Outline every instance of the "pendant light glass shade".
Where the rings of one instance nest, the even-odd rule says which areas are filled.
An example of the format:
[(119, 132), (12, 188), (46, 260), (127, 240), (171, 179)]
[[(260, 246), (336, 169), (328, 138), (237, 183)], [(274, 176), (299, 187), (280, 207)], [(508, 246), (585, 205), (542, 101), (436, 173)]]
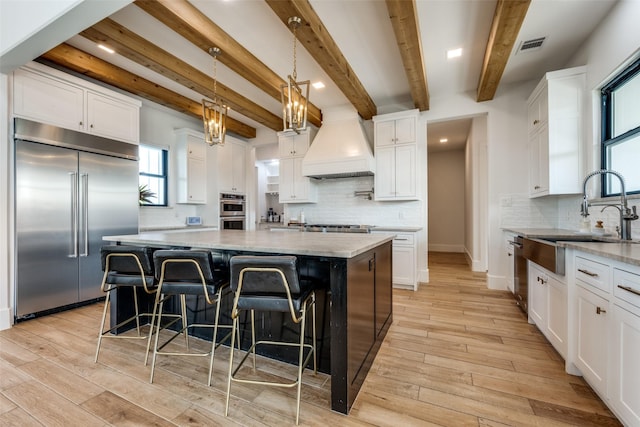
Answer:
[(214, 57), (214, 95), (212, 101), (203, 99), (202, 104), (203, 111), (202, 115), (204, 127), (205, 141), (209, 146), (218, 145), (223, 145), (226, 133), (226, 119), (229, 107), (225, 104), (223, 100), (217, 96), (217, 86), (216, 73), (217, 57), (220, 53), (220, 48), (214, 47), (209, 49), (209, 54)]
[(297, 132), (306, 129), (307, 121), (307, 108), (309, 96), (309, 91), (310, 81), (296, 81), (297, 77), (296, 64), (296, 30), (300, 25), (302, 21), (299, 17), (291, 17), (288, 21), (293, 33), (293, 74), (288, 76), (287, 83), (281, 85), (281, 98), (283, 110), (283, 127), (285, 131), (290, 130)]

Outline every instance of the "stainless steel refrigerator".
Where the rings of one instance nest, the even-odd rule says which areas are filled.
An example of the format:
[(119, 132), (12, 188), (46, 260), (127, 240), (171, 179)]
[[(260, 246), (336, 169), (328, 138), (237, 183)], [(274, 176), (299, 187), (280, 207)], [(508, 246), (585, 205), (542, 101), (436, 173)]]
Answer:
[(20, 119), (15, 119), (16, 281), (15, 318), (19, 320), (46, 313), (59, 308), (93, 300), (102, 296), (100, 285), (102, 278), (100, 259), (100, 247), (105, 244), (101, 236), (119, 234), (134, 234), (138, 232), (138, 146)]

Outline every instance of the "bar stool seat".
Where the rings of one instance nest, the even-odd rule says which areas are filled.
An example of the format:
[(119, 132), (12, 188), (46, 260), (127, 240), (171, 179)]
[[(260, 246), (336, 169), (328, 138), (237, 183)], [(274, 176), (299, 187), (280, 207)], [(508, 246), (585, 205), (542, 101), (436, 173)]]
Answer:
[[(155, 274), (158, 281), (154, 312), (157, 308), (156, 334), (153, 353), (150, 382), (153, 382), (155, 367), (158, 356), (175, 356), (210, 357), (209, 366), (208, 385), (211, 385), (215, 349), (231, 336), (231, 325), (219, 325), (221, 299), (230, 292), (228, 275), (214, 264), (212, 252), (204, 250), (159, 250), (154, 253)], [(215, 305), (214, 324), (190, 322), (187, 315), (186, 299), (187, 295), (198, 296), (203, 296), (207, 305)], [(206, 352), (190, 350), (188, 330), (196, 327), (213, 329), (212, 345), (210, 351)], [(180, 303), (180, 314), (170, 314), (164, 313), (164, 304), (173, 297), (179, 297)], [(186, 351), (174, 351), (162, 350), (171, 342), (180, 335), (184, 335)], [(172, 331), (170, 338), (160, 343), (160, 332), (179, 322), (181, 323), (179, 331)], [(230, 332), (217, 344), (218, 328), (227, 328)], [(173, 319), (163, 325), (162, 320), (168, 318)]]
[[(230, 287), (235, 294), (232, 312), (232, 337), (225, 411), (225, 417), (228, 413), (231, 383), (238, 382), (260, 385), (292, 388), (297, 386), (296, 409), (296, 426), (299, 421), (300, 398), (303, 370), (313, 357), (314, 374), (317, 373), (316, 356), (316, 323), (315, 292), (311, 283), (299, 280), (297, 268), (297, 258), (293, 256), (233, 256), (230, 261), (231, 279)], [(256, 348), (260, 345), (274, 345), (295, 347), (298, 351), (298, 365), (296, 380), (288, 382), (264, 381), (239, 377), (238, 372), (250, 354), (253, 355), (253, 368), (256, 368)], [(262, 340), (256, 342), (255, 333), (255, 310), (289, 313), (293, 322), (300, 325), (299, 342), (290, 342)], [(234, 348), (234, 341), (238, 327), (238, 317), (242, 311), (249, 311), (251, 316), (252, 345), (234, 370), (233, 368)], [(310, 307), (312, 311), (312, 344), (305, 343), (306, 317)], [(304, 349), (308, 349), (306, 357)]]
[[(149, 295), (155, 294), (157, 282), (155, 278), (152, 257), (154, 249), (146, 247), (111, 245), (101, 247), (101, 262), (104, 273), (101, 288), (106, 295), (95, 357), (97, 363), (103, 339), (108, 338), (131, 339), (145, 339), (151, 336), (152, 326), (147, 335), (141, 335), (140, 318), (144, 316), (151, 316), (151, 325), (153, 325), (154, 313), (140, 313), (137, 290), (141, 288)], [(133, 295), (135, 314), (127, 319), (110, 328), (105, 330), (105, 325), (107, 314), (110, 304), (112, 292), (131, 287)], [(137, 335), (114, 335), (113, 332), (129, 324), (134, 321), (136, 322)]]

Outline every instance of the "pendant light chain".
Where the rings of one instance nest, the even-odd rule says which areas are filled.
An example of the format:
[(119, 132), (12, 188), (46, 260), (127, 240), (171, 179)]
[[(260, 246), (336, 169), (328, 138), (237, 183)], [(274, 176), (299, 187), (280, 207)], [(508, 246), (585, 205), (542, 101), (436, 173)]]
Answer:
[(291, 29), (293, 36), (293, 70), (292, 74), (288, 75), (286, 82), (281, 85), (281, 97), (283, 113), (283, 131), (294, 131), (297, 133), (306, 129), (307, 121), (307, 107), (309, 95), (309, 89), (310, 81), (297, 81), (297, 28), (301, 25), (302, 21), (300, 17), (295, 16), (288, 18), (288, 24)]
[(294, 23), (292, 24), (293, 40), (293, 72), (292, 76), (294, 80), (297, 80), (297, 70), (296, 66), (297, 60), (297, 41), (296, 32), (298, 25), (299, 24)]

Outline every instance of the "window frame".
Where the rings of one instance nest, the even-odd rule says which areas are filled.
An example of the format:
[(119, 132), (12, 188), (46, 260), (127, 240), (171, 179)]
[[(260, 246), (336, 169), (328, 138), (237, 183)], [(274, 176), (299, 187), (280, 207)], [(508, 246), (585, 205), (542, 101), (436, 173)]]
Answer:
[[(607, 169), (608, 160), (607, 151), (609, 147), (621, 143), (634, 137), (640, 137), (640, 125), (623, 133), (613, 138), (611, 137), (613, 124), (613, 104), (611, 100), (613, 92), (633, 78), (640, 78), (640, 57), (626, 67), (600, 90), (601, 112), (601, 169)], [(610, 174), (601, 174), (601, 198), (620, 196), (620, 192), (614, 193), (610, 193), (606, 190), (609, 188), (609, 180), (612, 178)], [(632, 194), (640, 194), (640, 188), (630, 191), (626, 188), (627, 195)]]
[(156, 146), (151, 144), (140, 143), (139, 147), (143, 146), (148, 149), (152, 149), (161, 151), (162, 155), (162, 160), (161, 158), (163, 174), (154, 174), (140, 171), (139, 167), (139, 176), (145, 177), (158, 178), (162, 181), (163, 185), (162, 186), (164, 194), (164, 204), (156, 203), (147, 203), (139, 205), (142, 207), (168, 207), (169, 205), (168, 183), (169, 179), (169, 160), (169, 152), (168, 148)]

